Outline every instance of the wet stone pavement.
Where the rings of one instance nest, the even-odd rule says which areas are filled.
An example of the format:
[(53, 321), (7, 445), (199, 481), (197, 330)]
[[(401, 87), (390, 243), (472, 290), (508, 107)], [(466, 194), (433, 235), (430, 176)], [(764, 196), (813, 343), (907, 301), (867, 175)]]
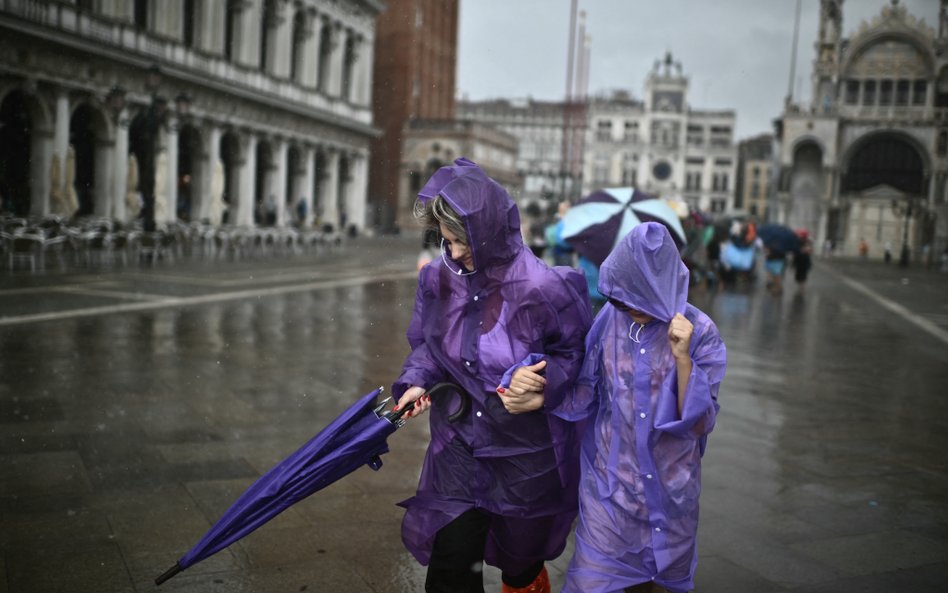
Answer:
[[(403, 548), (398, 534), (402, 511), (395, 503), (413, 494), (428, 433), (425, 421), (413, 421), (389, 438), (391, 449), (378, 473), (365, 468), (296, 505), (240, 542), (187, 570), (157, 589), (152, 580), (177, 560), (258, 476), (297, 448), (361, 394), (393, 381), (408, 350), (404, 335), (413, 302), (416, 239), (359, 239), (333, 252), (281, 260), (160, 262), (154, 266), (0, 273), (0, 593), (173, 591), (204, 592), (411, 592), (423, 590), (424, 572)], [(762, 283), (692, 294), (692, 301), (715, 319), (729, 348), (729, 369), (720, 394), (721, 413), (704, 459), (697, 592), (738, 592), (941, 591), (948, 583), (948, 303), (948, 273), (849, 260), (819, 260), (803, 295), (791, 283), (779, 298), (766, 292)], [(559, 591), (569, 549), (549, 569)], [(486, 570), (486, 591), (500, 591), (498, 573)]]

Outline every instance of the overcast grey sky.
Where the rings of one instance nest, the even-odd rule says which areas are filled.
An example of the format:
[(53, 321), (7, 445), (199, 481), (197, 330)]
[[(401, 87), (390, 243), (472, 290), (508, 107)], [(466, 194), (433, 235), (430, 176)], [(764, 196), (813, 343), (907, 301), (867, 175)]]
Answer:
[[(628, 90), (641, 99), (645, 78), (656, 60), (670, 50), (690, 80), (690, 104), (696, 109), (734, 109), (737, 114), (737, 139), (771, 131), (771, 120), (780, 113), (788, 87), (796, 0), (579, 0), (579, 9), (587, 11), (586, 32), (592, 37), (589, 93), (619, 88)], [(460, 0), (458, 75), (458, 95), (474, 100), (503, 97), (528, 97), (561, 101), (565, 92), (570, 0)], [(802, 0), (794, 98), (810, 101), (810, 77), (815, 51), (813, 46), (818, 30), (819, 0)], [(891, 0), (845, 0), (843, 7), (844, 36), (851, 36), (862, 21), (877, 15)], [(909, 12), (937, 31), (938, 0), (901, 0)]]

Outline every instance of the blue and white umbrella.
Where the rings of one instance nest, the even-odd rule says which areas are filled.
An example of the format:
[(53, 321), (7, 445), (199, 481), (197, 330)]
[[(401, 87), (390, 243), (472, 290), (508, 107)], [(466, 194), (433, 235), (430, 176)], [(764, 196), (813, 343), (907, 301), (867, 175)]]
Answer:
[(619, 187), (598, 190), (587, 196), (567, 211), (563, 218), (559, 238), (567, 243), (578, 253), (598, 266), (621, 240), (638, 224), (645, 221), (652, 221), (664, 224), (680, 248), (686, 244), (686, 235), (676, 211), (664, 201), (630, 187)]

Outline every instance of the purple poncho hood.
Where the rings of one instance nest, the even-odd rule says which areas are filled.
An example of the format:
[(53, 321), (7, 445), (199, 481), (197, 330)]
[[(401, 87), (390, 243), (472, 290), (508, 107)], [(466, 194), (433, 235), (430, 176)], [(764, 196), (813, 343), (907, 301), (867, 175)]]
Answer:
[(474, 260), (474, 269), (486, 269), (510, 260), (523, 246), (520, 228), (519, 212), (505, 189), (487, 175), (479, 166), (464, 158), (455, 160), (455, 165), (443, 167), (436, 172), (420, 191), (418, 198), (423, 204), (440, 194), (463, 219), (466, 229), (468, 243), (471, 248)]
[(620, 243), (601, 265), (598, 288), (601, 294), (651, 316), (663, 322), (669, 322), (675, 314), (684, 312), (688, 293), (689, 273), (667, 228), (660, 223), (646, 222), (635, 227)]

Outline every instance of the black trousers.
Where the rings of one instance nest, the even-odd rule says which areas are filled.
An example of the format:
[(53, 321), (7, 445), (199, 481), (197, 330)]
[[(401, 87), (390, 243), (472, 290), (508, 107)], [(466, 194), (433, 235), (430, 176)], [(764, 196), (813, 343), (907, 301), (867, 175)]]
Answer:
[[(426, 593), (484, 593), (482, 567), (486, 542), (491, 519), (489, 515), (473, 508), (464, 513), (443, 528), (436, 534), (426, 579), (425, 589)], [(542, 559), (522, 574), (516, 575), (502, 574), (502, 579), (505, 584), (516, 588), (525, 587), (532, 583), (542, 570), (544, 563)]]

